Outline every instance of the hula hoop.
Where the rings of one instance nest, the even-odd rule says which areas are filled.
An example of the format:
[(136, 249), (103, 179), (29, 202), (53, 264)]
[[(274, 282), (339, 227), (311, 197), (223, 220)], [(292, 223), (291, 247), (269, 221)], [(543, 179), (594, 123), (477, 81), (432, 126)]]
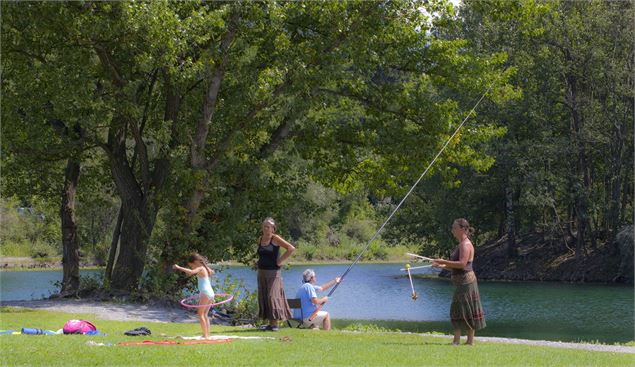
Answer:
[(221, 301), (204, 305), (196, 305), (188, 304), (187, 302), (195, 299), (199, 299), (199, 295), (195, 295), (190, 297), (184, 298), (184, 299), (180, 301), (180, 303), (183, 307), (190, 308), (201, 308), (214, 307), (222, 304), (227, 303), (233, 300), (234, 296), (230, 294), (216, 294), (214, 298), (219, 297), (226, 297), (228, 298)]

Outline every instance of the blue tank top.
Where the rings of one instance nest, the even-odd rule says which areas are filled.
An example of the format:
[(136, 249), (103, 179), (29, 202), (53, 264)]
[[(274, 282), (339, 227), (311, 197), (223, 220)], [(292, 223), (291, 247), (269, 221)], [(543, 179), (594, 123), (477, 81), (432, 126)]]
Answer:
[(277, 264), (279, 253), (279, 246), (275, 246), (271, 241), (268, 245), (264, 246), (259, 244), (257, 252), (259, 257), (257, 265), (258, 269), (269, 270), (279, 270), (280, 268)]

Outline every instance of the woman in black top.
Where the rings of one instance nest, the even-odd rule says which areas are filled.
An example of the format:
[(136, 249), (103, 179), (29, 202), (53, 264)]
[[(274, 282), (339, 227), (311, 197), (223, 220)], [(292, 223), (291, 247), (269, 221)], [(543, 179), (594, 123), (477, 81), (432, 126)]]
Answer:
[[(271, 218), (266, 218), (262, 224), (262, 235), (259, 239), (258, 252), (258, 274), (257, 278), (258, 282), (258, 291), (259, 317), (268, 320), (270, 324), (264, 329), (272, 331), (278, 331), (278, 320), (292, 319), (292, 315), (289, 306), (287, 302), (280, 270), (280, 267), (295, 249), (295, 247), (275, 233), (276, 227), (275, 221)], [(286, 250), (280, 257), (279, 253), (280, 247), (282, 247)]]

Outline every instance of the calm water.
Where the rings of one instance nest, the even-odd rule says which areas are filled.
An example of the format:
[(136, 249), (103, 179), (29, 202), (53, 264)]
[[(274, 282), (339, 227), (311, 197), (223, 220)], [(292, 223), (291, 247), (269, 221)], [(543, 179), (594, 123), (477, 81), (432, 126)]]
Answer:
[[(478, 335), (569, 341), (627, 342), (634, 339), (634, 294), (632, 286), (587, 285), (535, 282), (480, 282), (479, 286), (488, 324)], [(410, 297), (410, 283), (399, 269), (403, 264), (358, 264), (351, 271), (335, 292), (325, 307), (335, 320), (376, 320), (371, 322), (402, 330), (451, 332), (448, 315), (454, 287), (447, 279), (413, 279), (419, 299), (414, 302)], [(63, 272), (59, 271), (0, 272), (0, 299), (5, 301), (36, 299), (47, 296), (54, 291), (53, 282), (61, 280)], [(231, 267), (216, 274), (221, 282), (230, 273), (233, 280), (242, 279), (247, 289), (256, 290), (256, 276), (254, 271), (246, 267)], [(286, 293), (288, 298), (293, 298), (297, 289), (301, 284), (301, 273), (307, 266), (295, 266), (283, 272)], [(311, 265), (317, 274), (319, 285), (344, 272), (349, 265)], [(434, 271), (430, 269), (412, 271), (418, 274)], [(94, 274), (98, 271), (82, 271), (82, 275)], [(217, 285), (215, 289), (219, 294), (223, 290)]]

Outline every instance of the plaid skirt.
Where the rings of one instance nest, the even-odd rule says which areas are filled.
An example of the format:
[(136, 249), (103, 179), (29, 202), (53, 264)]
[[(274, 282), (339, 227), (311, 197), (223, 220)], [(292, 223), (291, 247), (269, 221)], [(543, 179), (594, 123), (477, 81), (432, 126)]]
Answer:
[(478, 330), (486, 327), (485, 314), (481, 304), (477, 281), (474, 272), (471, 271), (464, 274), (460, 274), (452, 275), (452, 282), (456, 287), (450, 309), (450, 315), (452, 324), (455, 329), (469, 329)]
[(273, 320), (287, 320), (292, 319), (292, 314), (289, 306), (287, 302), (280, 270), (270, 270), (258, 269), (258, 273), (257, 277), (258, 283), (258, 293), (259, 315), (260, 319)]

